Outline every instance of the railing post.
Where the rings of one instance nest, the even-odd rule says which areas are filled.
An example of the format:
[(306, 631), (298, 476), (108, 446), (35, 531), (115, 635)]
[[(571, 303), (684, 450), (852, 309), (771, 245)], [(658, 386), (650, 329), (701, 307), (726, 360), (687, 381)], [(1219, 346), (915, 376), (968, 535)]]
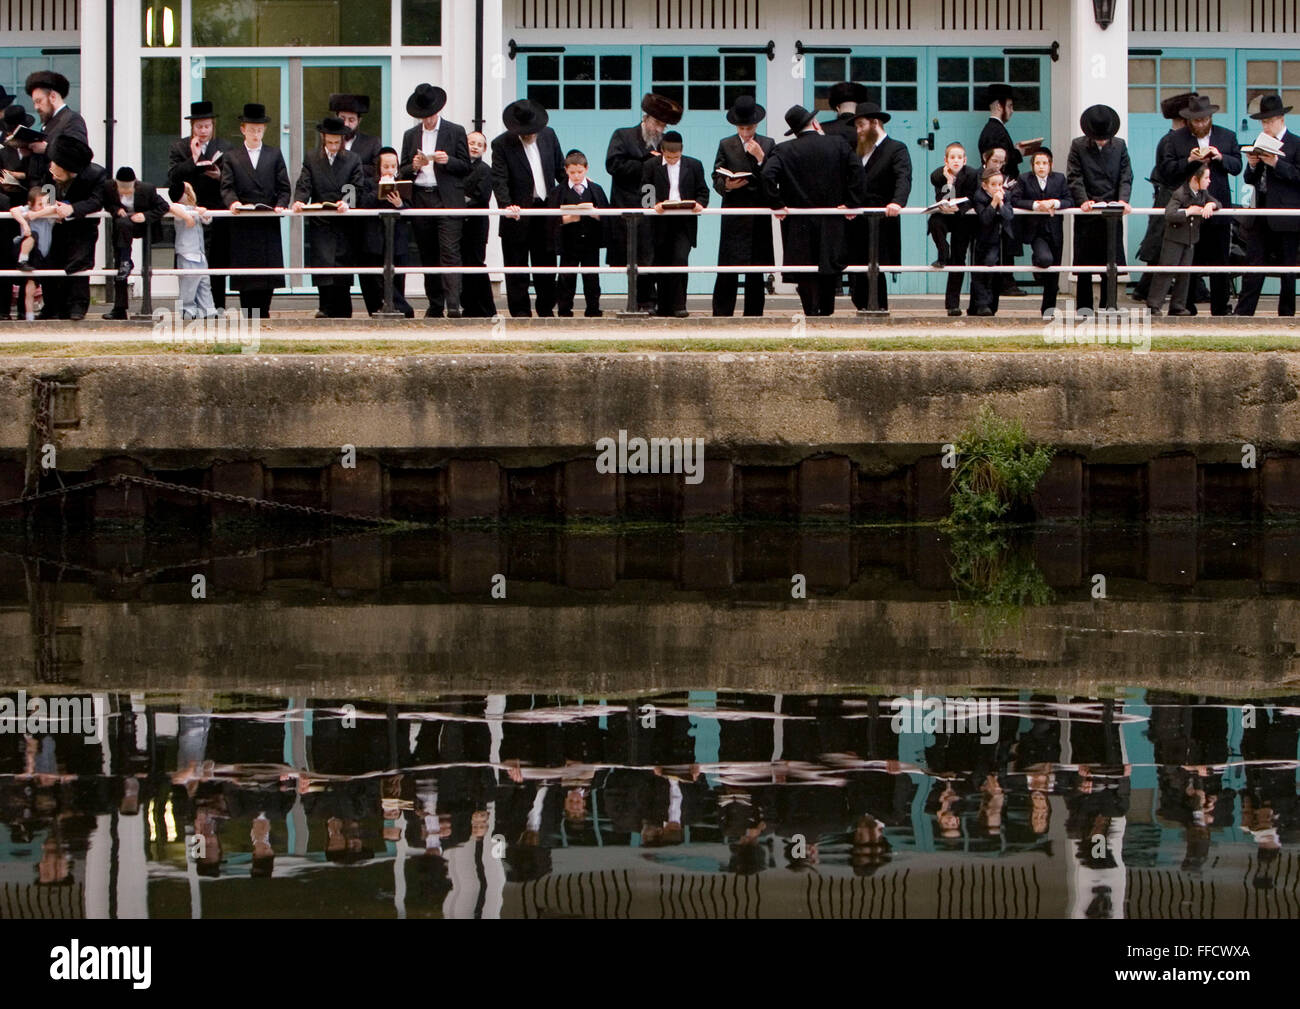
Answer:
[(383, 210), (379, 214), (383, 227), (384, 247), (383, 278), (383, 301), (377, 317), (384, 318), (399, 318), (403, 315), (396, 311), (394, 304), (395, 280), (395, 223), (401, 212), (396, 210)]
[(1117, 241), (1119, 218), (1121, 212), (1110, 209), (1106, 209), (1105, 214), (1107, 249), (1107, 260), (1105, 282), (1102, 299), (1103, 305), (1108, 305), (1113, 308), (1118, 308), (1118, 282)]
[(139, 316), (150, 320), (153, 314), (152, 293), (152, 241), (151, 237), (152, 227), (147, 224), (142, 242), (143, 249), (141, 270), (142, 282), (142, 297)]
[(628, 213), (623, 215), (626, 226), (626, 235), (627, 293), (624, 312), (619, 313), (619, 317), (640, 317), (647, 314), (640, 311), (637, 299), (639, 230), (640, 213)]
[(871, 212), (868, 217), (868, 266), (867, 279), (868, 285), (867, 308), (859, 313), (861, 315), (883, 317), (888, 315), (887, 310), (882, 310), (879, 304), (878, 281), (880, 275), (879, 252), (879, 233), (881, 217), (879, 213)]

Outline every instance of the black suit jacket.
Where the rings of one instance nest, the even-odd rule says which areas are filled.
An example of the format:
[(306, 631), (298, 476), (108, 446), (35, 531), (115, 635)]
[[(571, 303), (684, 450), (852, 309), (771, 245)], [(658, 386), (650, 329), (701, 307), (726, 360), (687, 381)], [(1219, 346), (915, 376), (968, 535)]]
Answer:
[[(738, 207), (768, 208), (768, 203), (762, 180), (762, 167), (744, 147), (738, 135), (733, 134), (720, 142), (714, 163), (713, 188), (720, 194), (723, 208)], [(723, 216), (720, 221), (719, 265), (765, 264), (774, 262), (771, 222), (769, 217)], [(736, 189), (727, 190), (725, 184), (729, 179), (715, 172), (719, 167), (735, 172), (746, 171), (752, 173), (747, 184)], [(755, 133), (754, 140), (762, 151), (765, 164), (777, 144), (772, 138)]]
[[(446, 207), (464, 207), (463, 179), (469, 174), (471, 165), (467, 142), (467, 135), (463, 127), (444, 118), (440, 118), (435, 149), (449, 154), (447, 164), (434, 164), (433, 169), (436, 182)], [(404, 133), (399, 159), (399, 179), (415, 180), (418, 174), (413, 167), (414, 154), (421, 149), (423, 126), (420, 122)]]
[(359, 158), (363, 173), (367, 180), (375, 180), (377, 170), (376, 163), (379, 152), (384, 145), (379, 137), (361, 133), (357, 133), (351, 142), (351, 146), (344, 148)]
[(828, 136), (837, 137), (847, 143), (851, 150), (856, 150), (857, 137), (856, 119), (854, 113), (844, 113), (831, 120), (821, 122), (823, 133)]
[[(954, 187), (953, 198), (960, 198), (973, 199), (975, 192), (980, 189), (980, 172), (972, 166), (968, 164), (963, 166), (954, 180)], [(934, 189), (934, 199), (936, 203), (945, 198), (945, 189), (947, 181), (942, 164), (930, 174), (930, 181)]]
[(54, 227), (50, 257), (51, 265), (63, 268), (70, 273), (93, 268), (94, 252), (99, 232), (99, 219), (88, 216), (103, 210), (104, 184), (113, 184), (103, 166), (91, 163), (85, 170), (60, 187), (56, 182), (56, 201), (71, 204), (73, 214)]
[[(1212, 125), (1208, 142), (1219, 151), (1222, 157), (1211, 162), (1209, 194), (1222, 206), (1231, 205), (1231, 192), (1228, 177), (1241, 174), (1243, 161), (1235, 134), (1222, 127)], [(1188, 161), (1188, 155), (1198, 144), (1190, 129), (1171, 131), (1164, 144), (1163, 159), (1159, 167), (1159, 175), (1171, 189), (1182, 185), (1199, 165), (1200, 161)]]
[[(860, 160), (844, 141), (810, 130), (801, 133), (789, 142), (777, 144), (763, 164), (763, 181), (771, 209), (794, 208), (856, 206), (864, 205), (865, 177)], [(822, 216), (791, 216), (782, 221), (783, 261), (792, 265), (818, 265), (820, 273), (838, 273), (845, 263), (844, 219), (841, 214)], [(785, 274), (786, 282), (800, 282), (808, 279), (805, 274)]]
[(1004, 166), (1005, 178), (1011, 178), (1019, 174), (1019, 167), (1024, 157), (1016, 147), (1004, 123), (998, 119), (990, 117), (981, 132), (978, 141), (978, 148), (981, 158), (987, 150), (1001, 147), (1006, 153), (1006, 160)]
[(977, 253), (996, 248), (1001, 249), (1003, 237), (1011, 235), (1014, 227), (1014, 212), (1009, 196), (1004, 195), (1004, 200), (1000, 207), (993, 207), (990, 195), (981, 187), (973, 199), (974, 215), (979, 223), (975, 235), (974, 246)]
[(1202, 221), (1201, 217), (1187, 214), (1186, 207), (1212, 205), (1216, 211), (1223, 206), (1210, 193), (1204, 190), (1194, 193), (1186, 183), (1174, 190), (1165, 212), (1165, 226), (1163, 240), (1165, 244), (1186, 245), (1194, 245), (1199, 238)]
[[(354, 206), (359, 205), (366, 195), (367, 186), (359, 158), (354, 153), (342, 150), (336, 156), (332, 167), (321, 147), (306, 154), (293, 195), (295, 202), (344, 202), (348, 195), (347, 187), (352, 186)], [(309, 265), (327, 267), (352, 265), (355, 227), (336, 212), (313, 212), (307, 219), (311, 237)], [(313, 282), (318, 286), (346, 282), (350, 284), (350, 278), (333, 275), (314, 275)]]
[[(532, 207), (535, 197), (535, 183), (531, 167), (521, 137), (504, 132), (491, 141), (493, 190), (499, 207), (515, 206)], [(548, 196), (554, 188), (567, 180), (563, 165), (563, 156), (556, 133), (549, 126), (537, 133), (536, 142)]]
[[(709, 188), (703, 165), (698, 159), (683, 155), (681, 159), (678, 190), (681, 200), (693, 200), (707, 207), (709, 200)], [(670, 183), (667, 166), (658, 158), (653, 162), (648, 162), (643, 169), (643, 183), (654, 186), (656, 203), (670, 199)], [(689, 217), (657, 217), (653, 219), (656, 228), (666, 223), (680, 225), (689, 233), (692, 247), (696, 244), (698, 229), (698, 219), (694, 214)]]
[[(252, 204), (261, 203), (274, 207), (288, 207), (291, 202), (291, 188), (286, 165), (281, 150), (263, 145), (256, 169), (252, 165), (246, 146), (241, 142), (228, 151), (221, 159), (222, 174), (221, 189), (223, 203), (227, 208), (238, 202)], [(280, 219), (268, 216), (232, 221), (229, 265), (236, 268), (268, 266), (277, 268), (283, 266)], [(232, 277), (232, 286), (239, 291), (272, 288), (283, 286), (283, 275), (245, 276)]]
[(64, 135), (76, 138), (89, 146), (87, 125), (82, 115), (65, 104), (49, 121), (43, 124), (43, 138), (47, 146), (45, 152), (39, 155), (33, 154), (30, 159), (37, 170), (29, 170), (29, 181), (35, 184), (50, 180), (48, 169), (50, 163), (49, 156), (49, 147), (59, 135)]
[[(1256, 198), (1255, 203), (1258, 208), (1300, 208), (1300, 137), (1287, 131), (1282, 138), (1283, 156), (1278, 158), (1276, 166), (1271, 167), (1260, 161), (1254, 168), (1247, 166), (1243, 175), (1244, 181), (1255, 188)], [(1267, 217), (1260, 219), (1271, 232), (1289, 232), (1300, 231), (1300, 217)]]
[(1111, 139), (1100, 151), (1092, 138), (1078, 137), (1072, 141), (1068, 152), (1066, 176), (1072, 198), (1077, 206), (1088, 200), (1129, 202), (1131, 197), (1132, 171), (1125, 141), (1117, 137)]
[[(1062, 201), (1059, 209), (1067, 209), (1074, 206), (1065, 176), (1058, 172), (1049, 172), (1045, 188), (1040, 189), (1037, 177), (1030, 171), (1020, 176), (1017, 186), (1013, 191), (1012, 204), (1016, 209), (1031, 210), (1036, 201), (1054, 199)], [(1055, 254), (1059, 255), (1063, 245), (1063, 218), (1059, 216), (1036, 215), (1019, 217), (1017, 221), (1020, 240), (1027, 244), (1041, 237), (1047, 239)]]
[[(608, 244), (609, 217), (582, 217), (576, 222), (564, 225), (560, 216), (548, 219), (553, 243), (561, 256), (575, 256), (585, 252), (597, 251)], [(588, 202), (598, 209), (610, 207), (609, 200), (601, 187), (588, 177), (582, 196), (576, 194), (566, 179), (565, 183), (552, 190), (548, 196), (546, 206), (556, 208)]]
[[(134, 184), (134, 211), (145, 214), (146, 222), (150, 227), (151, 237), (158, 240), (161, 230), (158, 225), (170, 212), (170, 201), (161, 196), (156, 186), (149, 183), (137, 180)], [(111, 178), (106, 178), (103, 187), (103, 209), (116, 218), (119, 210), (125, 209), (119, 196), (116, 181)]]
[[(182, 137), (172, 142), (169, 152), (168, 186), (189, 182), (194, 188), (198, 205), (210, 209), (224, 207), (224, 202), (221, 196), (221, 178), (210, 178), (203, 169), (197, 165), (192, 156), (190, 137)], [(213, 136), (205, 146), (201, 158), (208, 161), (219, 151), (224, 159), (231, 145), (224, 140)]]
[(864, 206), (883, 206), (895, 202), (901, 206), (907, 205), (912, 182), (912, 170), (910, 156), (904, 143), (887, 135), (876, 148), (865, 166)]

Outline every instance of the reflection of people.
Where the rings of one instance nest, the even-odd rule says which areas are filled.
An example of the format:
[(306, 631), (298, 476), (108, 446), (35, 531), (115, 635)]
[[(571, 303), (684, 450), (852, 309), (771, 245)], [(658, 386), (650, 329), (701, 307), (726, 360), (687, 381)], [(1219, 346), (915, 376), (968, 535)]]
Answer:
[(255, 878), (270, 878), (273, 872), (274, 862), (274, 852), (270, 840), (270, 821), (263, 811), (253, 821), (250, 833), (253, 848), (252, 853), (251, 876)]

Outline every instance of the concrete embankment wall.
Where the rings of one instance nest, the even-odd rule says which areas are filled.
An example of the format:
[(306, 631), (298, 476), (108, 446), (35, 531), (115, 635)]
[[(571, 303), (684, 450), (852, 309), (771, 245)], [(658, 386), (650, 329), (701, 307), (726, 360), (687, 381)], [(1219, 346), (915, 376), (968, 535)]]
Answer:
[[(525, 515), (735, 515), (932, 517), (944, 513), (949, 472), (938, 465), (941, 446), (956, 439), (983, 403), (1024, 422), (1031, 437), (1059, 450), (1038, 498), (1041, 515), (1075, 517), (1110, 501), (1149, 516), (1198, 514), (1210, 500), (1235, 513), (1276, 514), (1300, 512), (1300, 354), (1082, 352), (922, 352), (533, 354), (388, 357), (361, 355), (172, 355), (64, 360), (11, 358), (0, 365), (0, 501), (34, 485), (38, 446), (56, 444), (59, 474), (182, 473), (197, 487), (370, 514), (420, 514), (452, 519)], [(624, 430), (630, 437), (703, 438), (706, 458), (703, 481), (596, 473), (596, 442)], [(154, 498), (137, 488), (96, 510), (111, 517), (144, 515)], [(356, 468), (339, 464), (344, 445), (356, 447)], [(1256, 452), (1255, 467), (1241, 467), (1246, 444)]]

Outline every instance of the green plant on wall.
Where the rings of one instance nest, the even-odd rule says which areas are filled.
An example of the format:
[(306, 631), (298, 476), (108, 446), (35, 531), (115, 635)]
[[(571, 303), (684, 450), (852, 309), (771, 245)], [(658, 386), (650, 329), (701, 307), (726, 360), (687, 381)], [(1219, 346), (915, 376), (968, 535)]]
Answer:
[(951, 512), (945, 524), (956, 529), (986, 528), (1031, 518), (1030, 501), (1032, 493), (1049, 466), (1053, 453), (1051, 447), (1031, 444), (1020, 420), (1001, 418), (988, 403), (980, 407), (973, 424), (953, 442), (958, 461), (952, 481)]

